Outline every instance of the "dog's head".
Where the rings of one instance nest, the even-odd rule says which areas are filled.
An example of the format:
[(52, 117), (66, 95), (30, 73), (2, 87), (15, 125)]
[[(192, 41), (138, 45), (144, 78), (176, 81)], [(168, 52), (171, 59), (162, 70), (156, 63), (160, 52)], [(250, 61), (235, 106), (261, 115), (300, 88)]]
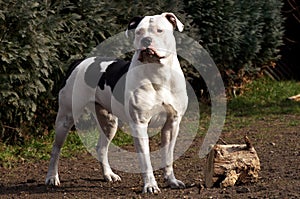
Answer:
[(166, 58), (172, 54), (174, 55), (176, 52), (176, 46), (174, 37), (173, 32), (176, 28), (181, 32), (184, 26), (173, 13), (163, 13), (159, 15), (140, 17), (136, 17), (132, 19), (129, 23), (126, 33), (127, 37), (132, 37), (134, 40), (133, 44), (138, 54), (138, 60), (143, 63), (160, 63), (160, 60)]

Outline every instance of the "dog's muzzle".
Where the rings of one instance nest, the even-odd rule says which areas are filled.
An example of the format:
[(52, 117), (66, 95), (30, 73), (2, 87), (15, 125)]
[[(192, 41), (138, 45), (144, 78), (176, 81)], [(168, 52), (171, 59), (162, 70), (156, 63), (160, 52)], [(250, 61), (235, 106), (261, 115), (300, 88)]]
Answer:
[(164, 57), (159, 56), (155, 50), (151, 48), (144, 48), (146, 49), (138, 50), (139, 56), (138, 60), (143, 63), (160, 63), (160, 59), (163, 59)]
[(138, 60), (143, 63), (160, 63), (160, 59), (164, 58), (165, 57), (160, 57), (156, 51), (153, 47), (151, 47), (152, 42), (152, 38), (150, 37), (146, 37), (141, 40), (142, 47), (143, 45), (142, 49), (138, 50), (139, 56)]

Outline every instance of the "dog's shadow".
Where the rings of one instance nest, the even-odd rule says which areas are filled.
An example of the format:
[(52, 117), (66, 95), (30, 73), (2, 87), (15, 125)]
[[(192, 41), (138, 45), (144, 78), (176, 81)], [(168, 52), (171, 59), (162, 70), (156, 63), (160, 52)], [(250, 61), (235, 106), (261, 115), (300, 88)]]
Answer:
[[(55, 197), (70, 193), (74, 194), (79, 193), (85, 193), (89, 194), (91, 189), (101, 189), (101, 191), (107, 191), (118, 190), (117, 187), (121, 185), (117, 183), (108, 183), (105, 179), (99, 178), (73, 178), (75, 179), (63, 180), (61, 182), (62, 185), (57, 187), (45, 185), (43, 182), (38, 182), (34, 180), (27, 180), (26, 182), (22, 182), (15, 184), (0, 184), (0, 194), (0, 198), (3, 198), (1, 196), (7, 196), (12, 195), (20, 197), (24, 196), (28, 197), (30, 195), (39, 195), (39, 197), (48, 197), (51, 195), (55, 194)], [(136, 194), (142, 194), (142, 190), (139, 185), (135, 188), (125, 187), (132, 191)], [(167, 189), (171, 188), (167, 185), (161, 185), (161, 190)], [(191, 188), (196, 185), (187, 185), (186, 188)]]
[[(91, 178), (80, 178), (78, 179), (73, 179), (62, 181), (61, 182), (62, 186), (57, 186), (57, 187), (45, 185), (46, 184), (42, 183), (32, 180), (25, 182), (21, 182), (17, 184), (5, 184), (7, 185), (0, 184), (0, 199), (2, 194), (4, 196), (11, 195), (29, 195), (33, 194), (62, 193), (66, 193), (70, 192), (74, 193), (79, 192), (87, 192), (89, 189), (94, 188), (103, 188), (102, 183), (106, 183), (105, 179)], [(85, 183), (80, 183), (79, 181), (83, 182)]]

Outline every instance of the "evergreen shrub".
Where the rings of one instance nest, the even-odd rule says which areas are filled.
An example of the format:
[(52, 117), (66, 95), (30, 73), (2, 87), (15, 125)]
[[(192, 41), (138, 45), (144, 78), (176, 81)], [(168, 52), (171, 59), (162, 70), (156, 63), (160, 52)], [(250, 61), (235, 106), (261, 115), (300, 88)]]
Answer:
[(197, 25), (198, 31), (195, 35), (199, 40), (201, 45), (209, 52), (222, 74), (228, 89), (240, 86), (247, 77), (255, 76), (262, 70), (263, 66), (273, 64), (279, 57), (279, 48), (282, 44), (283, 28), (283, 18), (281, 15), (281, 9), (283, 4), (281, 0), (264, 0), (266, 1), (256, 0), (251, 1), (245, 0), (189, 0), (184, 2), (186, 3), (186, 10), (192, 17), (195, 24)]

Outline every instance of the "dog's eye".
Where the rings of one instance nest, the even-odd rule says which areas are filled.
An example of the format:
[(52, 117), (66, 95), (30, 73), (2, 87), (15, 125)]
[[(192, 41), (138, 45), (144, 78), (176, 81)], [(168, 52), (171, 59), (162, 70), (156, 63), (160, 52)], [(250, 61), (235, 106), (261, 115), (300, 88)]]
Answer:
[(162, 33), (164, 31), (161, 29), (157, 29), (158, 34), (159, 33)]

